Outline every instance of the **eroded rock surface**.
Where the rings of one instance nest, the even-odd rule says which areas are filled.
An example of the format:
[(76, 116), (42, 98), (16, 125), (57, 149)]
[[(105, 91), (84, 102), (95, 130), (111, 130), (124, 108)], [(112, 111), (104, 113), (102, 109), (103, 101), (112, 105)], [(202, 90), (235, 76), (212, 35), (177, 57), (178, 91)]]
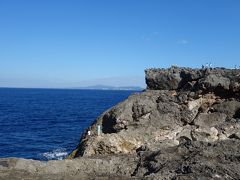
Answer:
[(91, 137), (84, 134), (78, 147), (69, 157), (88, 156), (96, 154), (116, 154), (121, 153), (130, 154), (135, 153), (136, 149), (143, 145), (147, 145), (151, 150), (158, 148), (160, 143), (163, 147), (169, 147), (179, 145), (179, 138), (186, 137), (193, 141), (202, 141), (211, 142), (232, 137), (239, 132), (240, 105), (239, 94), (240, 70), (233, 70), (221, 68), (209, 69), (196, 69), (172, 67), (168, 69), (150, 69), (146, 70), (146, 82), (148, 86), (146, 91), (134, 94), (124, 101), (102, 114), (90, 128), (91, 132), (96, 132), (96, 125), (102, 125), (102, 133), (99, 137), (94, 133)]
[[(175, 146), (179, 144), (179, 138), (184, 136), (194, 141), (203, 141), (210, 142), (217, 141), (221, 139), (227, 139), (234, 134), (238, 133), (239, 131), (240, 122), (237, 114), (240, 108), (240, 103), (236, 100), (232, 101), (216, 95), (212, 92), (209, 92), (200, 96), (192, 97), (190, 96), (191, 92), (181, 92), (162, 90), (148, 90), (138, 94), (131, 95), (128, 99), (109, 110), (99, 117), (96, 122), (90, 129), (90, 130), (94, 132), (98, 123), (103, 127), (103, 132), (99, 137), (95, 134), (90, 136), (86, 135), (81, 139), (81, 142), (76, 150), (72, 153), (72, 157), (85, 156), (89, 156), (99, 154), (117, 154), (121, 153), (130, 154), (135, 153), (136, 149), (143, 145), (147, 145), (151, 149), (156, 149), (160, 143), (163, 147), (170, 146)], [(107, 123), (108, 119), (111, 126)]]
[[(89, 127), (88, 131), (92, 131), (90, 136), (87, 132), (82, 135), (79, 145), (76, 148), (68, 157), (69, 160), (48, 162), (44, 164), (40, 162), (30, 161), (26, 160), (29, 166), (24, 166), (23, 171), (19, 172), (19, 166), (15, 165), (5, 168), (9, 162), (0, 162), (0, 173), (5, 173), (6, 176), (13, 172), (26, 173), (40, 178), (46, 174), (50, 176), (64, 173), (66, 179), (77, 177), (89, 178), (93, 174), (94, 177), (101, 177), (106, 179), (112, 177), (125, 179), (129, 178), (164, 179), (196, 179), (201, 176), (204, 179), (240, 179), (239, 169), (240, 165), (240, 74), (240, 70), (235, 70), (220, 68), (208, 69), (197, 69), (172, 67), (167, 69), (149, 69), (145, 71), (147, 88), (144, 92), (132, 94), (129, 98), (106, 111)], [(97, 136), (97, 127), (99, 124), (102, 128), (102, 133)], [(62, 167), (61, 172), (57, 170), (57, 167)], [(97, 164), (102, 164), (101, 169)]]
[(212, 68), (204, 68), (200, 69), (184, 68), (172, 67), (167, 69), (159, 69), (161, 68), (153, 69), (149, 69), (145, 70), (146, 78), (147, 88), (153, 90), (185, 90), (194, 91), (201, 90), (205, 92), (214, 92), (219, 93), (224, 92), (230, 95), (233, 93), (237, 93), (239, 97), (240, 83), (240, 70), (238, 69)]
[(4, 158), (0, 159), (0, 180), (43, 180), (47, 179), (60, 180), (77, 180), (81, 179), (85, 180), (92, 179), (115, 179), (119, 180), (124, 179), (130, 179), (132, 173), (136, 167), (137, 157), (133, 156), (96, 156), (98, 157), (84, 158), (84, 157), (72, 160), (59, 160), (44, 162), (26, 159), (10, 158)]
[(144, 177), (147, 179), (211, 179), (239, 179), (240, 175), (239, 169), (240, 157), (240, 145), (239, 141), (235, 140), (220, 141), (216, 141), (212, 143), (200, 141), (191, 141), (184, 139), (180, 145), (165, 149), (161, 148), (157, 151), (138, 151), (139, 159), (139, 163), (137, 167), (132, 175), (134, 177)]

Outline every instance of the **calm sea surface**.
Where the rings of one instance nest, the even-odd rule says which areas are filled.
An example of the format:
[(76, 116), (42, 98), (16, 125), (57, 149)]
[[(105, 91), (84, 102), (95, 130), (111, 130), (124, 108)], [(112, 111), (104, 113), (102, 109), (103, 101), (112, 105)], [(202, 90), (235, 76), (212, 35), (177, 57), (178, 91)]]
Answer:
[(81, 134), (95, 119), (99, 115), (104, 111), (114, 105), (128, 97), (134, 91), (113, 91), (91, 90), (72, 90), (50, 89), (20, 89), (0, 88), (0, 157), (21, 157), (42, 160), (61, 159), (74, 149), (78, 143)]

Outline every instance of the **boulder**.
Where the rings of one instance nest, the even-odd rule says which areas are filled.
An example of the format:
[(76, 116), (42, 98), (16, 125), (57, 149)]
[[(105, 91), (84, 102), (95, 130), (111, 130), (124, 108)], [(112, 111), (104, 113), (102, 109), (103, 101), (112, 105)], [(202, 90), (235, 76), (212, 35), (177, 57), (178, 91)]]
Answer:
[(176, 90), (195, 91), (195, 92), (200, 90), (204, 92), (215, 92), (221, 95), (221, 93), (229, 96), (233, 93), (238, 96), (240, 92), (240, 70), (236, 69), (214, 68), (190, 69), (192, 68), (179, 68), (175, 66), (167, 69), (155, 68), (145, 70), (146, 78), (147, 89), (152, 90)]

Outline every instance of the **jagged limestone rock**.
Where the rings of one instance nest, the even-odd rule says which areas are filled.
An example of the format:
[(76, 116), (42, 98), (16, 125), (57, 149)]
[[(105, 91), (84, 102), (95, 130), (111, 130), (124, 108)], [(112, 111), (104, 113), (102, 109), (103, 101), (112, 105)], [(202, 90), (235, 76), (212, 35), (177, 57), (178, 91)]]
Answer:
[[(155, 149), (160, 145), (169, 147), (178, 145), (179, 134), (183, 131), (189, 133), (185, 136), (194, 141), (207, 141), (211, 142), (219, 139), (218, 134), (222, 139), (227, 138), (232, 135), (227, 135), (221, 132), (216, 134), (212, 130), (217, 128), (232, 118), (239, 118), (240, 111), (239, 92), (236, 92), (230, 85), (240, 81), (238, 75), (240, 71), (221, 68), (209, 69), (196, 69), (172, 67), (168, 69), (150, 69), (146, 70), (146, 82), (148, 86), (146, 91), (132, 95), (126, 100), (105, 112), (99, 117), (90, 129), (94, 130), (97, 124), (102, 125), (103, 133), (100, 138), (95, 135), (90, 137), (83, 135), (80, 143), (76, 150), (69, 157), (88, 156), (96, 154), (117, 154), (122, 153), (131, 154), (142, 145), (148, 144), (150, 148)], [(122, 146), (123, 139), (125, 144), (129, 144), (128, 148)]]

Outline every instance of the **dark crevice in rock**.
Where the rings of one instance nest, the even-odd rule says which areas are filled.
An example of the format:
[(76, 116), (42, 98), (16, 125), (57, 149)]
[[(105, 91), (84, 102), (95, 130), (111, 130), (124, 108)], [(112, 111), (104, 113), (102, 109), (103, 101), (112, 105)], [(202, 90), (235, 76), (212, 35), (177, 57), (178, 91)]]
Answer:
[(137, 175), (138, 171), (141, 166), (141, 158), (140, 158), (134, 171), (131, 175), (132, 177)]
[(114, 133), (118, 132), (114, 129), (114, 127), (116, 124), (116, 119), (110, 115), (109, 117), (109, 114), (107, 114), (103, 116), (102, 125), (102, 132), (105, 133)]
[(215, 89), (214, 92), (215, 95), (218, 96), (223, 99), (232, 99), (230, 98), (238, 99), (239, 97), (239, 95), (235, 92), (233, 92), (229, 90), (224, 90), (219, 87)]
[(206, 112), (208, 113), (212, 113), (217, 112), (216, 109), (212, 108), (208, 108), (210, 109)]
[(240, 119), (240, 107), (235, 113), (233, 116), (233, 118), (238, 119)]
[(0, 166), (7, 167), (9, 166), (7, 162), (8, 161), (0, 161)]
[(143, 158), (143, 162), (142, 163), (143, 165), (147, 170), (146, 174), (145, 172), (143, 176), (147, 176), (151, 174), (156, 173), (165, 165), (163, 164), (159, 164), (157, 160), (156, 161), (156, 156), (159, 155), (160, 151), (155, 151), (157, 152), (153, 152), (149, 155)]
[(232, 139), (236, 139), (240, 140), (240, 136), (238, 136), (238, 135), (234, 133), (235, 134), (230, 135), (229, 138)]
[(181, 167), (175, 171), (177, 174), (188, 174), (192, 173), (192, 170), (190, 166), (183, 166)]
[(138, 148), (136, 150), (138, 157), (138, 162), (136, 167), (131, 175), (132, 177), (135, 176), (136, 176), (136, 173), (137, 175), (139, 169), (142, 165), (143, 157), (142, 157), (145, 151), (149, 150), (147, 146), (145, 145), (143, 145)]
[(142, 176), (148, 176), (152, 174), (156, 173), (160, 171), (162, 167), (164, 167), (165, 164), (158, 165), (157, 163), (148, 163), (146, 166), (147, 170), (148, 168), (148, 172), (147, 172)]

